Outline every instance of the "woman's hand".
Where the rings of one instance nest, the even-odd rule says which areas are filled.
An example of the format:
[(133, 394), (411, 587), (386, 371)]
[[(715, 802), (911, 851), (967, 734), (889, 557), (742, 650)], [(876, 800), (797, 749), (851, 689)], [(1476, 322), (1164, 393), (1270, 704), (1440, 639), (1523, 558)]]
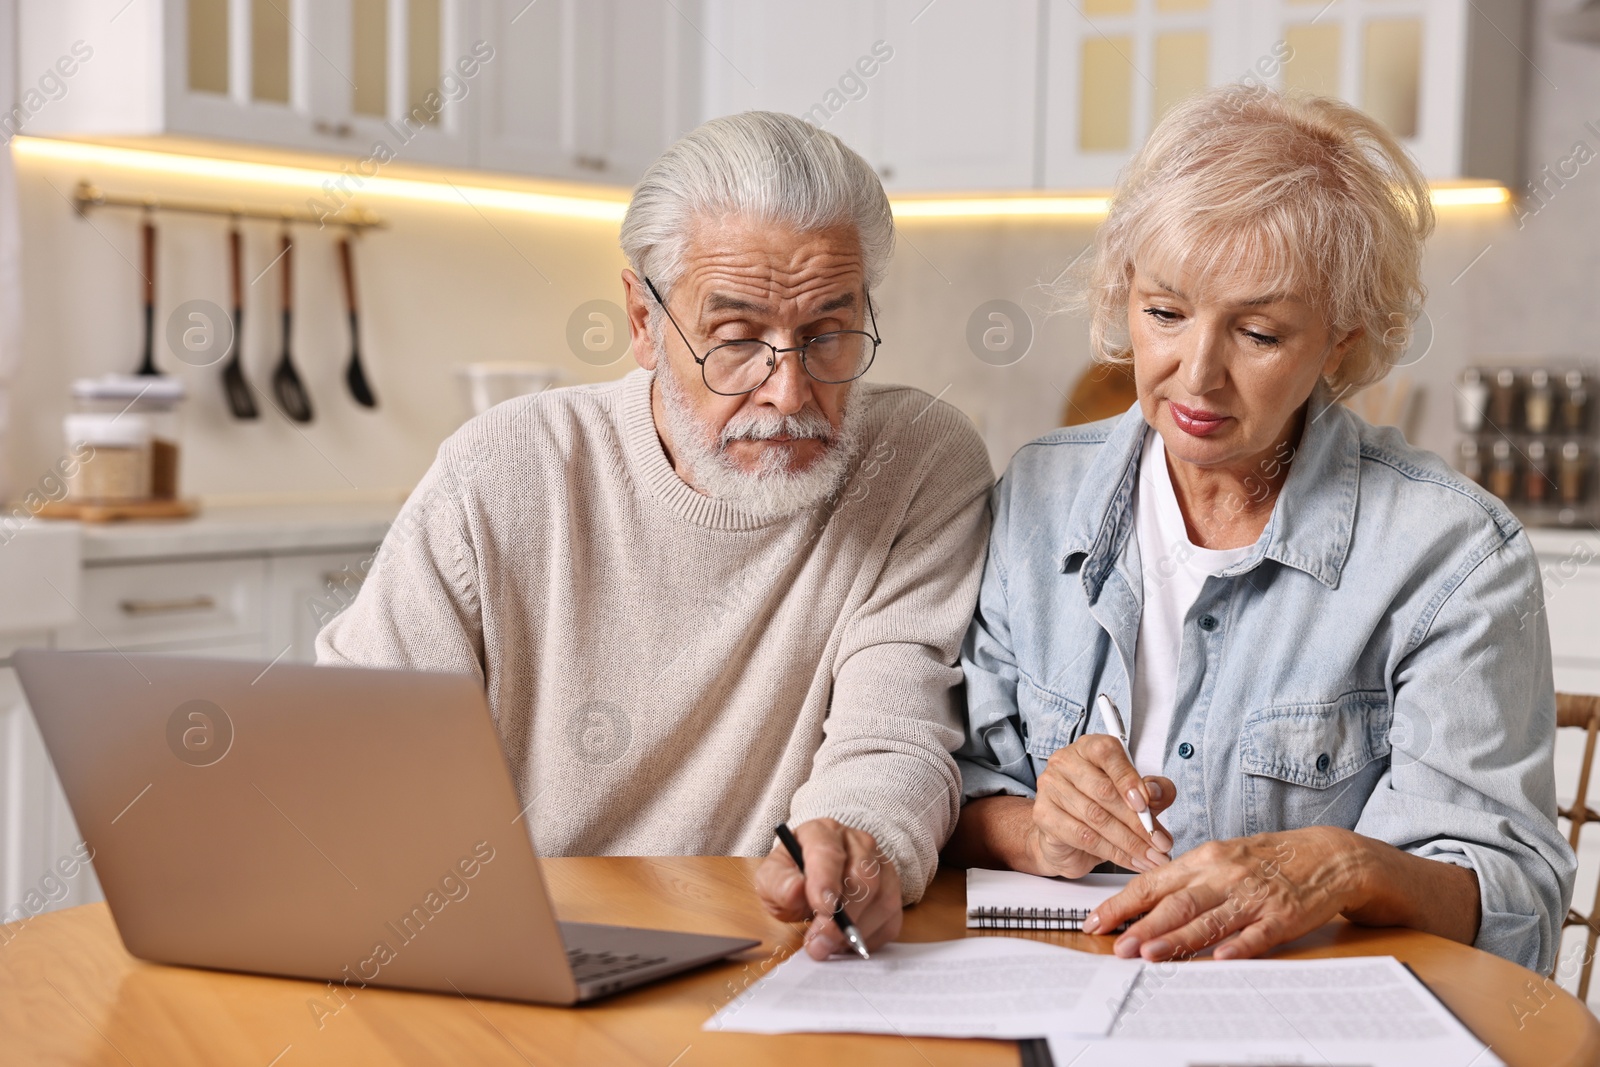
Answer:
[(1167, 863), (1174, 838), (1156, 821), (1153, 835), (1145, 831), (1137, 815), (1146, 809), (1156, 814), (1170, 806), (1177, 793), (1170, 779), (1155, 777), (1141, 779), (1119, 740), (1107, 734), (1086, 734), (1070, 745), (1055, 752), (1038, 778), (1026, 843), (1032, 873), (1077, 878), (1105, 860), (1145, 873)]
[(1340, 913), (1358, 910), (1367, 904), (1373, 841), (1332, 826), (1309, 828), (1206, 843), (1153, 872), (1143, 874), (1093, 911), (1084, 924), (1084, 931), (1112, 930), (1131, 918), (1148, 913), (1115, 941), (1116, 955), (1156, 961), (1192, 955), (1216, 943), (1215, 959), (1249, 958), (1316, 929)]

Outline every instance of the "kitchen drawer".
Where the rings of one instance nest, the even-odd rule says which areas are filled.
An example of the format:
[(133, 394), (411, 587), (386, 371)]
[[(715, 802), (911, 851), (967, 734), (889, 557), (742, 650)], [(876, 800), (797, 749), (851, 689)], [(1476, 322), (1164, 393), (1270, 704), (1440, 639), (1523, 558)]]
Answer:
[(121, 649), (192, 644), (199, 646), (242, 643), (263, 633), (266, 571), (266, 557), (246, 557), (234, 559), (118, 565), (85, 568), (78, 620), (59, 634), (58, 647), (80, 649), (115, 647)]

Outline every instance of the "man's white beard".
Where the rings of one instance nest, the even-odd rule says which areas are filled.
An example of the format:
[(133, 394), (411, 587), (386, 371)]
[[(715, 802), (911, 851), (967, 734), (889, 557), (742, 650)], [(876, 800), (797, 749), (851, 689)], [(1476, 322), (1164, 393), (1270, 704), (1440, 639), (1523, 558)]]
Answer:
[[(729, 503), (764, 521), (786, 516), (814, 507), (834, 495), (842, 486), (858, 448), (864, 412), (862, 405), (847, 402), (841, 427), (836, 432), (825, 417), (809, 409), (786, 417), (773, 412), (738, 412), (718, 434), (700, 425), (664, 354), (658, 358), (655, 379), (661, 390), (662, 405), (677, 462), (686, 469), (694, 486), (706, 494)], [(725, 450), (736, 440), (764, 440), (780, 434), (795, 438), (814, 438), (824, 442), (823, 451), (806, 469), (794, 473), (787, 469), (785, 448), (764, 446), (754, 471), (740, 468)]]

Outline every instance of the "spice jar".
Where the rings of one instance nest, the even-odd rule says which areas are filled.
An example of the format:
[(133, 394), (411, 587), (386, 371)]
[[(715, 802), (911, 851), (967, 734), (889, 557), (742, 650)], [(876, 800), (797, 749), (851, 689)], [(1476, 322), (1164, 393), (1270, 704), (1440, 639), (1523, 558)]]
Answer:
[(167, 376), (107, 374), (98, 378), (80, 379), (73, 383), (72, 394), (78, 413), (116, 416), (119, 422), (133, 416), (142, 417), (149, 429), (148, 460), (151, 475), (144, 498), (175, 499), (178, 495), (180, 422), (178, 410), (186, 392), (182, 380)]
[(1587, 379), (1583, 371), (1574, 369), (1567, 372), (1565, 378), (1566, 391), (1562, 401), (1562, 430), (1567, 433), (1580, 434), (1585, 432), (1589, 422), (1590, 399)]
[(1548, 370), (1539, 368), (1532, 371), (1529, 376), (1528, 387), (1525, 393), (1523, 406), (1525, 430), (1530, 433), (1541, 434), (1550, 432), (1554, 413), (1554, 393)]
[(1482, 431), (1490, 393), (1490, 389), (1482, 371), (1475, 367), (1470, 367), (1461, 372), (1458, 382), (1457, 403), (1458, 428), (1465, 433), (1476, 433)]
[(1576, 441), (1566, 441), (1562, 446), (1558, 472), (1558, 485), (1561, 502), (1565, 507), (1576, 507), (1584, 502), (1587, 486), (1588, 458), (1581, 444)]
[(1494, 384), (1490, 393), (1488, 418), (1494, 429), (1502, 433), (1512, 432), (1516, 428), (1515, 424), (1518, 406), (1518, 385), (1515, 371), (1505, 367), (1496, 373)]
[(1463, 475), (1478, 485), (1484, 485), (1485, 476), (1483, 459), (1476, 439), (1468, 438), (1461, 441), (1458, 453), (1458, 468)]
[(1542, 505), (1550, 499), (1554, 488), (1551, 478), (1550, 457), (1544, 441), (1536, 439), (1528, 443), (1526, 450), (1527, 464), (1523, 480), (1523, 497), (1529, 505)]
[(1492, 449), (1492, 461), (1488, 474), (1490, 492), (1505, 501), (1510, 501), (1515, 493), (1516, 483), (1516, 467), (1509, 441), (1503, 439), (1495, 442)]
[(78, 466), (67, 478), (67, 495), (69, 499), (86, 502), (122, 502), (146, 499), (152, 494), (152, 429), (149, 418), (143, 415), (100, 413), (76, 413), (65, 416), (64, 429), (68, 452), (79, 458)]

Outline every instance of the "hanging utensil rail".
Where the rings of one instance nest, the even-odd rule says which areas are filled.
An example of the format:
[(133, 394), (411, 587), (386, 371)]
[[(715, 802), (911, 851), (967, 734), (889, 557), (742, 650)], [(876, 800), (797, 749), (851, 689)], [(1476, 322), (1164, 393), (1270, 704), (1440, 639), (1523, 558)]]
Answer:
[(135, 208), (143, 210), (269, 220), (290, 223), (330, 224), (356, 230), (387, 228), (388, 223), (374, 212), (361, 208), (346, 208), (336, 213), (324, 215), (289, 208), (273, 209), (226, 203), (151, 196), (136, 196), (108, 193), (88, 181), (80, 181), (74, 191), (73, 200), (78, 213), (85, 216), (94, 208), (107, 207)]

